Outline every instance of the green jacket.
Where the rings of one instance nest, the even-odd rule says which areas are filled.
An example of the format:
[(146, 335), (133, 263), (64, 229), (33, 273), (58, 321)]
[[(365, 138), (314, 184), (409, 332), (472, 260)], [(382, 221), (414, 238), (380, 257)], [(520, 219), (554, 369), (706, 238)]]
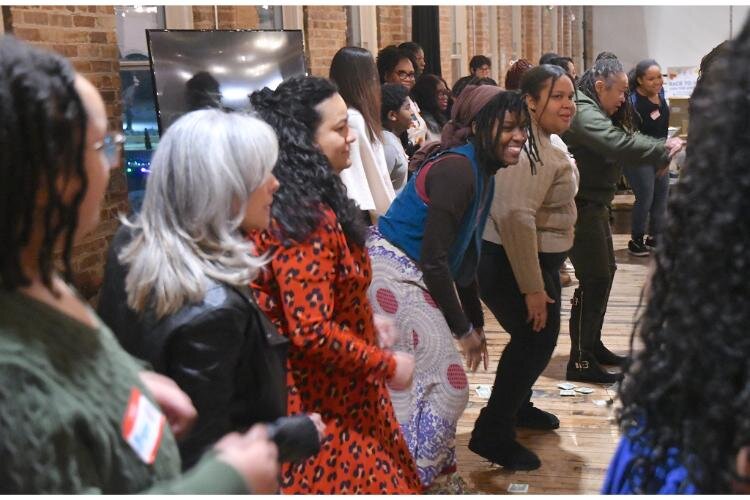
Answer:
[(622, 163), (637, 162), (648, 163), (660, 166), (668, 162), (668, 156), (663, 139), (655, 139), (638, 133), (630, 134), (613, 124), (611, 120), (594, 100), (579, 90), (576, 99), (577, 111), (570, 128), (562, 137), (574, 157), (580, 173), (580, 184), (576, 199), (610, 205), (615, 195), (617, 182), (621, 175)]

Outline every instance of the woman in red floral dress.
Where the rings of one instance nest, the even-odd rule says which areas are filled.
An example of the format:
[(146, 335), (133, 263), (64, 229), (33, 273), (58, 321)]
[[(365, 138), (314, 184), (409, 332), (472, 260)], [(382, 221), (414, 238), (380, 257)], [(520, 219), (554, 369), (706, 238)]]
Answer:
[(281, 486), (284, 493), (350, 494), (355, 493), (417, 493), (421, 488), (415, 466), (397, 422), (386, 385), (397, 388), (410, 386), (414, 360), (409, 354), (389, 352), (378, 345), (387, 345), (387, 329), (378, 334), (366, 292), (371, 280), (371, 264), (365, 246), (366, 230), (357, 206), (349, 199), (337, 173), (349, 166), (349, 146), (355, 138), (348, 130), (346, 105), (330, 81), (313, 77), (297, 77), (284, 82), (273, 92), (267, 89), (254, 93), (250, 99), (257, 113), (278, 132), (280, 153), (274, 172), (281, 185), (272, 208), (272, 229), (250, 235), (259, 252), (272, 258), (266, 269), (253, 285), (260, 306), (291, 343), (289, 359), (288, 404), (290, 414), (319, 412), (327, 426), (320, 453), (304, 462), (284, 467)]

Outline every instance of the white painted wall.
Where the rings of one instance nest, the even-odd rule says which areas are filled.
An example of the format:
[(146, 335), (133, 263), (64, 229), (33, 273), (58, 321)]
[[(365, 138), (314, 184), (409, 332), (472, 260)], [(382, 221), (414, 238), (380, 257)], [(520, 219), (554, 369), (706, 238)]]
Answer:
[(730, 12), (731, 14), (731, 32), (735, 36), (740, 32), (750, 10), (750, 6), (723, 6), (708, 7), (699, 6), (593, 6), (593, 50), (592, 59), (600, 52), (606, 50), (616, 54), (628, 71), (640, 60), (647, 58), (654, 58), (663, 68), (675, 66), (698, 66), (701, 58), (717, 45), (730, 37)]

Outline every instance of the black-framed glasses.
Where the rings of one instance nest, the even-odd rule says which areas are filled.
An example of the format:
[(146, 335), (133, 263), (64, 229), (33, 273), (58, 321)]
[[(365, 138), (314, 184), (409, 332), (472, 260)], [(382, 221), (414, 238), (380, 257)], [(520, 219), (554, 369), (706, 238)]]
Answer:
[(407, 80), (415, 80), (416, 77), (415, 72), (408, 72), (401, 70), (400, 70), (396, 72), (396, 73), (400, 80), (404, 81)]
[(118, 166), (120, 162), (122, 154), (123, 145), (126, 139), (123, 134), (115, 132), (108, 132), (102, 141), (97, 142), (92, 146), (94, 150), (103, 152), (110, 168), (114, 168)]

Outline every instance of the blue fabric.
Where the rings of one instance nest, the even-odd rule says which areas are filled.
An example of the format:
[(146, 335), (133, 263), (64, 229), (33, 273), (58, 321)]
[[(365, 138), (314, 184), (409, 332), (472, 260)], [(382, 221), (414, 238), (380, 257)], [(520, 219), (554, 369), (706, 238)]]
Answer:
[(658, 238), (661, 234), (666, 217), (669, 188), (669, 175), (665, 173), (660, 177), (656, 176), (657, 167), (652, 165), (625, 166), (623, 172), (635, 195), (635, 201), (632, 212), (631, 233), (633, 239), (641, 239), (646, 233), (648, 221), (648, 235)]
[[(637, 458), (650, 453), (639, 444), (623, 435), (608, 469), (602, 489), (602, 494), (634, 494), (636, 489), (644, 483), (644, 479), (634, 467), (634, 463)], [(675, 448), (670, 448), (667, 453), (666, 463), (656, 468), (653, 477), (647, 478), (647, 485), (641, 489), (647, 494), (699, 494), (697, 488), (689, 481), (687, 469), (679, 462), (679, 451)]]
[[(423, 234), (429, 206), (419, 196), (416, 188), (417, 172), (392, 203), (386, 214), (380, 217), (378, 224), (379, 231), (388, 241), (399, 248), (416, 262), (420, 262)], [(441, 154), (453, 153), (462, 155), (470, 160), (475, 178), (475, 196), (462, 219), (459, 231), (448, 252), (450, 270), (454, 279), (458, 278), (464, 256), (471, 243), (475, 245), (476, 255), (480, 255), (482, 236), (494, 192), (494, 181), (490, 178), (486, 187), (487, 191), (482, 198), (485, 186), (484, 176), (476, 158), (474, 145), (470, 142), (464, 145), (448, 150)]]

